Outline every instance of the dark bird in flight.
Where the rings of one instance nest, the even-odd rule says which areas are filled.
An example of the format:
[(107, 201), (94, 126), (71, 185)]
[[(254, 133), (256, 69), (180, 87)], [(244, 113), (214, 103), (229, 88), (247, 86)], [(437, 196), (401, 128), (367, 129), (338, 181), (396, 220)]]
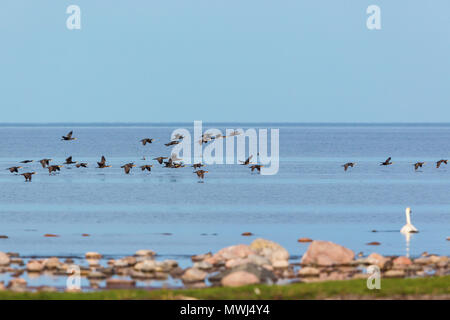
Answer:
[(347, 171), (349, 167), (352, 167), (353, 168), (356, 163), (348, 162), (350, 163), (347, 163), (341, 166), (344, 167), (344, 171)]
[(215, 136), (210, 138), (215, 139), (226, 138), (226, 136), (221, 134), (222, 133), (220, 133)]
[(110, 165), (106, 165), (106, 160), (104, 156), (103, 155), (100, 162), (97, 162), (98, 166), (98, 168), (102, 168), (111, 167)]
[(252, 155), (244, 161), (239, 160), (241, 163), (241, 165), (246, 165), (250, 164), (251, 158), (252, 160), (253, 155)]
[(23, 168), (20, 166), (15, 166), (13, 167), (8, 168), (5, 170), (8, 170), (12, 173), (18, 173), (18, 169)]
[(206, 143), (212, 140), (213, 138), (211, 134), (209, 133), (204, 133), (206, 134), (202, 134), (202, 136), (200, 140), (199, 139), (199, 144), (202, 145), (204, 143)]
[(381, 164), (379, 165), (386, 166), (393, 164), (393, 162), (391, 162), (391, 157), (387, 158), (384, 162), (379, 163)]
[(29, 172), (21, 174), (22, 175), (25, 177), (25, 181), (30, 181), (30, 183), (32, 179), (32, 175), (36, 174), (36, 172)]
[(153, 158), (153, 160), (156, 160), (160, 163), (158, 164), (163, 164), (163, 160), (165, 159), (169, 159), (166, 157), (156, 157), (158, 158)]
[(71, 156), (66, 159), (64, 164), (73, 164), (78, 163), (76, 161), (72, 161), (72, 156)]
[(171, 167), (174, 168), (181, 168), (186, 166), (182, 163), (173, 163)]
[(61, 165), (53, 165), (48, 167), (49, 174), (51, 174), (53, 172), (60, 171), (60, 168), (64, 167)]
[(78, 138), (74, 138), (72, 137), (73, 131), (71, 131), (66, 135), (68, 136), (62, 136), (62, 139), (61, 140), (69, 141), (70, 140), (75, 140)]
[(139, 141), (145, 146), (148, 142), (150, 144), (155, 140), (153, 139), (149, 138), (145, 138)]
[(128, 163), (120, 167), (124, 169), (125, 174), (129, 174), (131, 169), (132, 168), (136, 166), (137, 165), (135, 165), (132, 163)]
[(141, 170), (144, 171), (146, 170), (150, 172), (152, 167), (152, 165), (144, 165), (140, 166)]
[(230, 136), (236, 136), (241, 134), (242, 133), (236, 130), (235, 130), (228, 135)]
[(84, 167), (82, 168), (87, 168), (88, 164), (86, 163), (77, 163), (76, 166), (77, 168)]
[(202, 170), (198, 170), (194, 172), (194, 173), (198, 174), (197, 175), (200, 179), (204, 179), (204, 174), (209, 172), (207, 171)]
[(173, 161), (170, 157), (169, 160), (164, 162), (166, 168), (167, 167), (172, 167), (173, 163)]
[(25, 160), (23, 161), (19, 162), (21, 163), (30, 163), (34, 161), (35, 160)]
[(45, 166), (48, 166), (50, 161), (52, 161), (52, 159), (43, 159), (39, 161), (44, 169), (45, 168), (47, 167)]
[(424, 162), (418, 162), (414, 164), (414, 167), (416, 171), (417, 171), (419, 167), (422, 168), (422, 166), (426, 163)]
[(165, 144), (165, 146), (169, 146), (178, 144), (181, 142), (177, 141), (172, 141), (170, 142)]
[(443, 159), (436, 162), (436, 168), (439, 168), (442, 163), (446, 164), (447, 166), (448, 160), (445, 160)]
[(180, 134), (177, 133), (177, 135), (176, 133), (172, 139), (173, 140), (183, 140), (184, 138), (184, 136)]
[(191, 166), (195, 169), (201, 168), (201, 167), (205, 166), (205, 165), (201, 163), (197, 163), (195, 164), (194, 164)]
[(261, 167), (265, 167), (262, 165), (254, 165), (250, 166), (252, 172), (256, 169), (260, 174), (261, 168)]

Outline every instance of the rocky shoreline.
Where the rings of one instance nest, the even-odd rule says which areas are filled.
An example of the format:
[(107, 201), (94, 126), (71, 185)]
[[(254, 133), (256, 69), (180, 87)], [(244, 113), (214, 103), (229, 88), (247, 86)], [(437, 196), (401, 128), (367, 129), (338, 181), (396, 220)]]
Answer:
[(59, 288), (50, 286), (30, 287), (24, 277), (40, 277), (44, 275), (66, 279), (70, 276), (77, 276), (78, 270), (80, 278), (89, 281), (89, 290), (118, 289), (133, 289), (141, 281), (157, 280), (161, 281), (178, 280), (187, 288), (203, 288), (209, 286), (221, 286), (232, 287), (257, 283), (276, 284), (284, 284), (294, 282), (312, 282), (333, 280), (366, 279), (371, 275), (366, 271), (369, 266), (377, 266), (382, 278), (405, 278), (450, 275), (450, 257), (425, 253), (414, 259), (403, 256), (383, 256), (374, 252), (367, 256), (357, 255), (351, 250), (340, 245), (326, 241), (312, 241), (300, 261), (291, 260), (288, 251), (280, 245), (270, 240), (256, 239), (249, 245), (239, 244), (224, 248), (215, 253), (200, 254), (191, 257), (192, 265), (184, 269), (174, 260), (158, 260), (156, 252), (149, 250), (139, 250), (135, 254), (117, 259), (105, 259), (100, 253), (88, 252), (82, 260), (76, 263), (70, 258), (63, 259), (56, 257), (41, 259), (25, 259), (17, 253), (9, 253), (0, 252), (0, 275), (8, 275), (9, 281), (0, 282), (0, 290), (10, 290), (18, 292), (35, 291), (82, 291), (86, 288)]

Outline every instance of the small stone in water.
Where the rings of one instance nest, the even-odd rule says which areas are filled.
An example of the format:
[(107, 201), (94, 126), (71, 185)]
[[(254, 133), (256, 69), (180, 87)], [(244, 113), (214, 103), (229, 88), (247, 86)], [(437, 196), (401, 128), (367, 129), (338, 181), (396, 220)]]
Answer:
[(240, 235), (244, 236), (250, 236), (254, 235), (250, 232), (245, 232)]
[(151, 250), (141, 249), (142, 250), (138, 250), (135, 254), (137, 256), (153, 256), (157, 254), (155, 252)]
[(90, 235), (91, 234), (83, 233), (82, 236), (85, 237), (89, 237)]
[(207, 275), (207, 273), (198, 269), (194, 268), (188, 268), (183, 274), (181, 278), (184, 282), (190, 283), (191, 282), (195, 282), (204, 281)]
[(27, 263), (26, 268), (28, 272), (40, 272), (44, 269), (44, 265), (40, 262), (38, 261), (32, 260)]
[(102, 257), (102, 255), (96, 252), (88, 252), (85, 254), (85, 258), (88, 259), (101, 259)]
[(44, 237), (59, 237), (59, 235), (53, 234), (44, 234)]
[(299, 237), (298, 242), (302, 243), (306, 243), (314, 241), (313, 240), (309, 238), (303, 237), (304, 238), (300, 238)]
[(376, 241), (372, 242), (370, 242), (365, 245), (381, 245), (381, 243)]
[(2, 252), (0, 252), (0, 266), (8, 266), (10, 263), (10, 257), (6, 254)]
[(8, 239), (8, 236), (4, 235), (0, 235), (0, 239)]

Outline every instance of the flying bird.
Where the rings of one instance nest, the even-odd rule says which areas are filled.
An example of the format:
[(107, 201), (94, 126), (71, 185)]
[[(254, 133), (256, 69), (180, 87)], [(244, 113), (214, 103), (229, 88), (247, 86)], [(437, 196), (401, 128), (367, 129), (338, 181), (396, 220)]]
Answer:
[(352, 167), (353, 168), (356, 163), (349, 162), (341, 166), (344, 167), (344, 171), (347, 171), (349, 167)]
[(205, 166), (205, 165), (201, 163), (197, 163), (195, 164), (194, 164), (191, 166), (195, 169), (201, 168), (201, 167)]
[(8, 168), (5, 170), (8, 170), (12, 173), (18, 173), (18, 169), (23, 168), (20, 166), (15, 166), (13, 167)]
[(241, 134), (242, 133), (236, 130), (235, 130), (228, 135), (230, 136), (236, 136)]
[(250, 164), (251, 158), (252, 160), (253, 155), (249, 156), (245, 161), (238, 160), (241, 162), (241, 165), (246, 165)]
[(125, 174), (129, 174), (131, 169), (132, 168), (136, 166), (137, 165), (135, 165), (132, 163), (128, 163), (120, 167), (124, 169)]
[(261, 167), (265, 167), (262, 165), (254, 165), (250, 166), (252, 172), (256, 169), (260, 174), (261, 168)]
[(71, 156), (66, 159), (64, 164), (73, 164), (78, 163), (76, 161), (72, 161), (72, 156)]
[(32, 179), (32, 175), (36, 174), (36, 172), (28, 172), (26, 173), (22, 173), (21, 175), (25, 177), (25, 181), (27, 181), (31, 182)]
[(418, 162), (414, 164), (414, 167), (416, 171), (417, 171), (419, 167), (422, 168), (422, 166), (426, 163), (424, 162)]
[(106, 159), (103, 155), (100, 162), (97, 162), (98, 166), (98, 168), (102, 168), (111, 167), (110, 165), (106, 165)]
[(439, 168), (442, 163), (446, 164), (447, 166), (448, 160), (445, 160), (443, 159), (436, 162), (436, 168)]
[(166, 157), (156, 157), (158, 158), (153, 158), (153, 160), (156, 160), (160, 163), (158, 164), (163, 164), (163, 160), (165, 159), (169, 159)]
[(206, 134), (202, 134), (202, 136), (200, 140), (199, 139), (199, 144), (202, 145), (204, 143), (206, 143), (212, 140), (213, 139), (212, 134), (208, 133), (204, 133)]
[(183, 140), (184, 138), (184, 136), (180, 134), (178, 134), (178, 133), (174, 135), (172, 139), (173, 140)]
[(167, 167), (172, 167), (173, 161), (170, 157), (169, 160), (164, 162), (166, 168)]
[(19, 162), (21, 163), (30, 163), (34, 161), (35, 160), (25, 160), (23, 161)]
[(75, 140), (78, 138), (74, 138), (72, 137), (73, 131), (70, 131), (66, 136), (62, 136), (62, 139), (61, 140), (69, 141), (70, 140)]
[(165, 146), (169, 146), (178, 144), (181, 142), (177, 141), (172, 141), (170, 142), (165, 144)]
[(181, 168), (186, 166), (182, 163), (176, 163), (174, 162), (171, 167), (174, 168)]
[(44, 169), (45, 168), (47, 167), (45, 166), (48, 166), (50, 161), (52, 161), (52, 159), (43, 159), (39, 161)]
[(60, 168), (64, 167), (61, 165), (53, 165), (48, 167), (49, 174), (51, 174), (53, 172), (60, 171)]
[(381, 164), (379, 165), (386, 166), (393, 164), (393, 162), (391, 162), (391, 157), (387, 158), (384, 162), (379, 163)]
[(139, 141), (145, 146), (148, 142), (150, 144), (155, 140), (153, 139), (149, 138), (145, 138)]
[(152, 165), (144, 165), (140, 166), (141, 170), (144, 171), (146, 170), (150, 172), (152, 167)]
[(204, 174), (209, 172), (207, 171), (202, 170), (198, 170), (194, 172), (194, 173), (198, 174), (197, 175), (200, 179), (204, 179)]
[(76, 166), (77, 168), (84, 167), (82, 168), (87, 168), (88, 164), (86, 163), (77, 163)]

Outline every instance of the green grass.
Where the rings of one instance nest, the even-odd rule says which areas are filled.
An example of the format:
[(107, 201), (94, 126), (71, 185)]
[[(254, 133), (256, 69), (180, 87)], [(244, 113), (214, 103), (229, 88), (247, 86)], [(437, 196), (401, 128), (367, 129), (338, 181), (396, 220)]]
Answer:
[[(317, 299), (346, 297), (355, 298), (361, 297), (368, 298), (387, 298), (392, 297), (401, 298), (423, 296), (431, 296), (438, 297), (450, 294), (450, 276), (408, 279), (381, 279), (381, 290), (369, 290), (366, 286), (366, 280), (355, 280), (308, 283), (298, 283), (286, 285), (255, 285), (236, 288), (229, 288), (219, 287), (199, 289), (179, 289), (175, 290), (169, 289), (145, 290), (110, 290), (82, 293), (18, 293), (7, 291), (0, 291), (0, 299), (87, 299), (91, 300), (118, 299), (178, 299), (187, 297), (201, 299), (218, 299), (222, 300), (231, 299)], [(255, 293), (257, 287), (260, 294)]]

